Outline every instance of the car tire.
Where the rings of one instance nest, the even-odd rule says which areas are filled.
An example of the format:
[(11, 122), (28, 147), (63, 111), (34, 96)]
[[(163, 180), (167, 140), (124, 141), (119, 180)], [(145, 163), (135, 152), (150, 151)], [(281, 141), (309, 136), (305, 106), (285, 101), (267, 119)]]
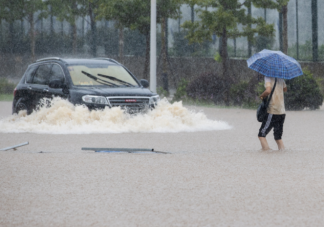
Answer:
[(16, 105), (15, 112), (16, 113), (18, 114), (20, 111), (25, 110), (27, 111), (27, 114), (29, 114), (28, 109), (26, 104), (22, 102), (18, 102)]

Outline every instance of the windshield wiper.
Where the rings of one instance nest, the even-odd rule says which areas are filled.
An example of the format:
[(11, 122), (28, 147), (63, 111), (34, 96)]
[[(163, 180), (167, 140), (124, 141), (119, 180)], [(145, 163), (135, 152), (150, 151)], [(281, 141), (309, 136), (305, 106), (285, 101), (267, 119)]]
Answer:
[(111, 86), (118, 87), (118, 85), (107, 81), (101, 79), (89, 73), (82, 71), (81, 72), (90, 78), (101, 84)]
[(119, 79), (115, 77), (101, 74), (96, 74), (99, 76), (110, 79), (111, 80), (119, 82), (127, 86), (131, 86), (134, 87), (136, 86), (132, 84), (125, 81)]

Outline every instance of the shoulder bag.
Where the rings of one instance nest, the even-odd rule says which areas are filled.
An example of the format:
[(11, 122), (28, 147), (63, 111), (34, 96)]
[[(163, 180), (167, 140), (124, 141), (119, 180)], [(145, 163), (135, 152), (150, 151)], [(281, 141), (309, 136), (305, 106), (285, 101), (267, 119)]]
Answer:
[(275, 83), (270, 95), (268, 99), (268, 97), (263, 99), (261, 104), (259, 106), (257, 110), (257, 119), (259, 122), (263, 122), (267, 114), (267, 109), (271, 100), (272, 96), (276, 86), (277, 81), (277, 77), (275, 80)]

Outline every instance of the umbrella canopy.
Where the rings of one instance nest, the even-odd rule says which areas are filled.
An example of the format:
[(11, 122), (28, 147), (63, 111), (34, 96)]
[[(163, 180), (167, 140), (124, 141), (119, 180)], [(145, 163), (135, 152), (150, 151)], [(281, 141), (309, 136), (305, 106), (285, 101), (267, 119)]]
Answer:
[(272, 77), (286, 79), (291, 79), (298, 76), (303, 75), (303, 73), (300, 65), (295, 59), (291, 57), (286, 55), (280, 51), (273, 51), (265, 49), (260, 52), (255, 54), (247, 60), (248, 66), (250, 68), (268, 77)]

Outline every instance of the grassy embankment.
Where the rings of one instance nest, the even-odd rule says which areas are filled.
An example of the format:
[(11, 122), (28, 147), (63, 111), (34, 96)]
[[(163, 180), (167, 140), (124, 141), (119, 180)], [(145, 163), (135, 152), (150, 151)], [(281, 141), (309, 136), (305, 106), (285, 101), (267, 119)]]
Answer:
[(0, 101), (12, 101), (13, 99), (13, 94), (0, 94)]
[(0, 78), (0, 101), (12, 101), (13, 99), (13, 91), (16, 86), (17, 85), (7, 80), (9, 79), (6, 78)]

